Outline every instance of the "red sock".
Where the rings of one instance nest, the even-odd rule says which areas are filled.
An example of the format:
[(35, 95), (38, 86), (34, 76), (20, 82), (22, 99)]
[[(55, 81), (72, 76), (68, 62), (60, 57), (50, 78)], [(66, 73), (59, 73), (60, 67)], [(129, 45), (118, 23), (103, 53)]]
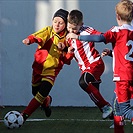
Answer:
[(121, 116), (114, 116), (114, 133), (124, 133), (124, 118)]
[(23, 112), (24, 113), (28, 115), (29, 116), (41, 105), (34, 97), (30, 102), (29, 104)]
[(42, 105), (41, 106), (45, 108), (46, 107), (48, 107), (51, 102), (51, 96), (47, 96), (44, 101)]
[(86, 91), (89, 95), (90, 97), (93, 101), (100, 109), (104, 107), (105, 105), (110, 104), (108, 102), (104, 100), (104, 99), (100, 93), (98, 89), (91, 84), (90, 83)]

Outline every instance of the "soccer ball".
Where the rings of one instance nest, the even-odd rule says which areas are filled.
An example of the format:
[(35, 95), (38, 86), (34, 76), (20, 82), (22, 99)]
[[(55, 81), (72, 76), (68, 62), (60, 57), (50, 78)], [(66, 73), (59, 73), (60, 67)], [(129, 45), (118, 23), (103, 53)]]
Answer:
[(17, 111), (10, 111), (5, 115), (4, 119), (4, 123), (7, 128), (11, 129), (18, 128), (22, 126), (24, 121), (23, 116)]

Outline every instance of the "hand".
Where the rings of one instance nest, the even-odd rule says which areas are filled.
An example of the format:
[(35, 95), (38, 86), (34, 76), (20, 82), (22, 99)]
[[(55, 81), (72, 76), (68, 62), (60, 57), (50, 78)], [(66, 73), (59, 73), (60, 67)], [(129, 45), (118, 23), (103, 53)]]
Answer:
[(61, 51), (65, 48), (65, 44), (61, 42), (59, 42), (57, 46), (59, 48), (57, 49)]
[(74, 53), (74, 49), (71, 45), (69, 48), (68, 46), (68, 53), (73, 54)]
[(27, 38), (22, 41), (25, 45), (29, 45), (30, 44), (30, 40)]
[(105, 48), (101, 54), (101, 58), (102, 57), (106, 56), (110, 54), (110, 49), (106, 48)]
[(69, 39), (78, 39), (78, 35), (73, 33), (68, 33), (66, 37), (67, 41)]
[(42, 43), (42, 39), (34, 36), (35, 42), (39, 44), (41, 44)]

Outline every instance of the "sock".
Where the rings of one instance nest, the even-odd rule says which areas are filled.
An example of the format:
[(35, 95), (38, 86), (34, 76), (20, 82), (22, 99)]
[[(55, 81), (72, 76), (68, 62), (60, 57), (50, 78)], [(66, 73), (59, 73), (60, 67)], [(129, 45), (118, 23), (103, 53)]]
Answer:
[(38, 92), (35, 97), (31, 100), (29, 104), (23, 112), (23, 115), (24, 113), (27, 118), (42, 104), (43, 104), (43, 103), (45, 99), (45, 97), (44, 97)]
[(23, 112), (23, 114), (28, 115), (26, 117), (28, 118), (40, 105), (40, 104), (34, 97), (30, 102), (26, 108)]
[(130, 100), (127, 101), (122, 103), (119, 103), (119, 106), (122, 112), (122, 115), (126, 118), (130, 120), (132, 120), (133, 116), (133, 112), (132, 108), (130, 104)]
[(124, 133), (124, 118), (121, 116), (114, 116), (114, 133)]
[(101, 111), (102, 111), (102, 109), (105, 105), (109, 105), (110, 104), (106, 101), (104, 99), (100, 93), (98, 89), (91, 84), (89, 84), (88, 89), (87, 87), (86, 91), (94, 103), (98, 106)]
[(43, 104), (41, 106), (45, 108), (49, 106), (52, 101), (51, 96), (47, 96), (43, 102)]

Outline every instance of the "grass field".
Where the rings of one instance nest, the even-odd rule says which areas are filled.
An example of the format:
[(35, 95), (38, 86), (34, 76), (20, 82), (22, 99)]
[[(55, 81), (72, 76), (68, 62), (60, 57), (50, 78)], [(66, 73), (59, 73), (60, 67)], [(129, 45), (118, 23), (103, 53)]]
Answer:
[[(0, 123), (0, 133), (112, 133), (114, 132), (112, 128), (111, 130), (109, 127), (112, 121), (108, 119), (106, 120), (102, 120), (101, 113), (98, 108), (92, 107), (91, 108), (85, 107), (52, 107), (52, 115), (48, 118), (46, 117), (44, 113), (40, 108), (35, 111), (31, 116), (25, 123), (21, 128), (17, 129), (7, 129), (4, 125), (2, 121)], [(5, 114), (9, 111), (14, 110), (16, 110), (20, 112), (25, 108), (23, 107), (5, 107), (2, 111), (1, 118), (3, 118)], [(130, 122), (128, 120), (126, 123), (125, 129), (125, 133), (133, 133), (133, 127), (132, 127)]]

